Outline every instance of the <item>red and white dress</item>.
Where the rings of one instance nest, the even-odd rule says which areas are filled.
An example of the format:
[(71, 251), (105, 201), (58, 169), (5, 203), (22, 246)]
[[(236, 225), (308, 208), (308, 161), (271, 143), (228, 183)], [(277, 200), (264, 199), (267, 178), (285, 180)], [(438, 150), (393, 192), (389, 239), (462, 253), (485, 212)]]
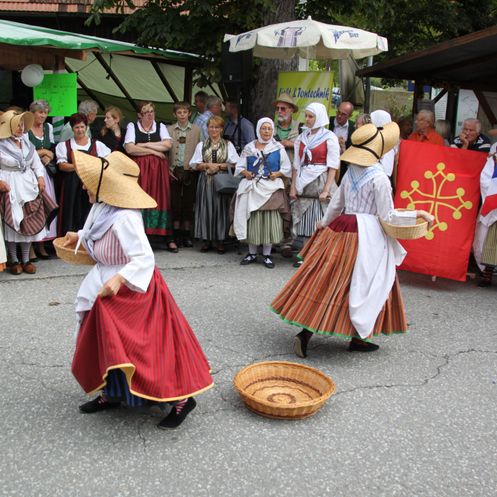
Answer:
[[(76, 300), (76, 310), (81, 321), (72, 366), (72, 372), (84, 390), (89, 394), (107, 387), (109, 375), (119, 370), (124, 374), (126, 387), (133, 396), (160, 402), (179, 400), (194, 396), (212, 387), (213, 383), (208, 362), (189, 324), (175, 302), (163, 278), (155, 265), (154, 256), (144, 231), (140, 210), (117, 209), (103, 204), (94, 204), (84, 229), (79, 232), (84, 244), (97, 262), (85, 278), (79, 290)], [(116, 296), (101, 298), (98, 294), (103, 284), (118, 272), (126, 280)], [(102, 236), (92, 234), (91, 226), (100, 222), (105, 231)], [(111, 211), (113, 224), (106, 230), (101, 218)]]

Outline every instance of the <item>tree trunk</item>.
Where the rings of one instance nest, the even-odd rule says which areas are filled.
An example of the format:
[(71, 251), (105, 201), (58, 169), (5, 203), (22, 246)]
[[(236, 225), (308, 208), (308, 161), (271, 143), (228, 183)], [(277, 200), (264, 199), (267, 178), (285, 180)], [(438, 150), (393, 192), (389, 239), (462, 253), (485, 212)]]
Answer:
[[(298, 66), (297, 57), (291, 60), (273, 59), (256, 59), (254, 65), (254, 79), (249, 98), (249, 117), (255, 125), (258, 119), (265, 116), (273, 118), (274, 114), (274, 107), (273, 103), (276, 96), (278, 73), (288, 71), (296, 71)], [(275, 2), (276, 10), (269, 12), (265, 18), (264, 25), (268, 25), (278, 23), (295, 20), (295, 0), (283, 0)]]

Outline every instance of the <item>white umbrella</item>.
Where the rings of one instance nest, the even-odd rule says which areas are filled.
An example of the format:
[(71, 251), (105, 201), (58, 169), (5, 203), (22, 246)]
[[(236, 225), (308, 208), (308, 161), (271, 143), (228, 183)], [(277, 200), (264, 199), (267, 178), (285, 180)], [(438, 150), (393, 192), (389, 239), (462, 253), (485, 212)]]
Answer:
[(305, 59), (344, 59), (350, 56), (357, 59), (375, 55), (388, 49), (387, 39), (376, 34), (359, 29), (345, 26), (331, 25), (312, 20), (310, 16), (307, 20), (300, 20), (270, 25), (237, 35), (225, 34), (224, 41), (230, 41), (229, 52), (237, 52), (253, 49), (253, 55), (257, 57), (275, 59), (279, 58), (290, 59), (296, 54)]

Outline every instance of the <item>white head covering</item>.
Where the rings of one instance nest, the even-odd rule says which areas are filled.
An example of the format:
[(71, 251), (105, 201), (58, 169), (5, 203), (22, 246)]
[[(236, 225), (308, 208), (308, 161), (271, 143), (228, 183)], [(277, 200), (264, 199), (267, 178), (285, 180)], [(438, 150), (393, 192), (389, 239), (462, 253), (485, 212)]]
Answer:
[(391, 115), (387, 112), (383, 110), (378, 110), (374, 111), (370, 114), (372, 122), (377, 128), (383, 127), (387, 124), (392, 122), (392, 120)]
[(316, 117), (315, 123), (311, 129), (321, 128), (329, 124), (329, 120), (328, 113), (325, 106), (321, 103), (314, 102), (308, 105), (305, 109), (305, 111), (309, 112), (315, 115)]
[[(274, 123), (270, 118), (264, 117), (258, 120), (256, 127), (256, 132), (257, 138), (260, 143), (266, 144), (270, 143), (273, 139), (274, 133)], [(270, 139), (268, 140), (263, 140), (260, 134), (260, 129), (264, 123), (269, 123), (271, 126), (273, 131)]]

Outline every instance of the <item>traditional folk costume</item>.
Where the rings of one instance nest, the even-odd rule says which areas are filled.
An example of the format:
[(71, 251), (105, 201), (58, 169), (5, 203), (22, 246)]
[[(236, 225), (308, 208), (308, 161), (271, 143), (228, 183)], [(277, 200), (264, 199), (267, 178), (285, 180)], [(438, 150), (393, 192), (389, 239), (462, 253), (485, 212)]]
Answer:
[[(269, 268), (274, 268), (274, 263), (271, 257), (271, 246), (282, 241), (284, 234), (284, 220), (288, 225), (291, 219), (288, 200), (282, 178), (271, 179), (271, 173), (279, 172), (286, 177), (291, 176), (291, 165), (284, 147), (272, 137), (266, 141), (261, 138), (260, 129), (263, 124), (268, 124), (274, 129), (273, 121), (268, 118), (261, 118), (257, 124), (256, 131), (258, 139), (246, 145), (236, 166), (235, 175), (240, 175), (243, 170), (249, 171), (253, 175), (252, 179), (243, 178), (240, 183), (235, 198), (233, 230), (239, 240), (246, 240), (249, 246), (249, 254), (240, 262), (243, 266), (257, 261), (257, 246), (262, 245), (264, 265)], [(265, 149), (261, 150), (256, 147), (257, 142), (263, 144)]]
[(172, 203), (173, 219), (175, 224), (180, 230), (183, 226), (183, 232), (175, 235), (175, 238), (182, 243), (184, 247), (192, 247), (191, 234), (187, 227), (193, 225), (195, 197), (198, 178), (198, 174), (190, 168), (190, 163), (196, 147), (200, 140), (200, 128), (194, 124), (188, 123), (184, 129), (181, 125), (177, 122), (167, 127), (173, 142), (170, 152), (170, 166), (172, 173), (176, 179), (172, 184)]
[[(43, 240), (46, 236), (46, 226), (55, 218), (57, 211), (57, 205), (45, 191), (40, 193), (37, 178), (44, 177), (45, 169), (34, 147), (26, 135), (18, 137), (14, 135), (22, 119), (25, 131), (30, 129), (34, 120), (33, 114), (29, 112), (17, 114), (13, 111), (6, 111), (0, 118), (0, 179), (9, 185), (11, 191), (0, 194), (0, 216), (3, 220), (4, 237), (8, 247), (9, 255), (13, 264), (10, 271), (14, 274), (20, 274), (23, 270), (31, 274), (37, 271), (35, 266), (29, 262), (29, 250), (32, 242)], [(18, 261), (16, 244), (21, 244), (22, 258), (22, 268)]]
[[(229, 225), (229, 209), (232, 195), (217, 193), (214, 184), (214, 176), (202, 171), (199, 175), (197, 186), (195, 210), (195, 223), (194, 236), (205, 243), (214, 242), (224, 242), (228, 235)], [(219, 142), (215, 144), (208, 138), (196, 146), (194, 154), (190, 162), (190, 167), (195, 171), (198, 164), (205, 163), (227, 164), (232, 165), (236, 164), (239, 157), (232, 143), (221, 138)], [(216, 174), (228, 174), (228, 171), (220, 171)]]
[[(43, 135), (40, 137), (34, 134), (32, 129), (28, 131), (28, 136), (30, 141), (35, 147), (36, 151), (44, 149), (54, 152), (55, 148), (55, 142), (52, 125), (45, 122), (43, 125)], [(44, 167), (45, 191), (55, 204), (57, 201), (54, 180), (54, 176), (55, 170), (53, 173), (49, 173), (49, 169), (45, 166)], [(55, 218), (48, 227), (46, 236), (44, 240), (48, 241), (57, 238), (57, 218)]]
[[(155, 199), (158, 205), (155, 209), (147, 209), (142, 212), (145, 228), (145, 233), (149, 235), (170, 236), (173, 231), (171, 205), (171, 196), (170, 183), (169, 162), (167, 158), (161, 158), (152, 154), (140, 156), (134, 156), (133, 159), (138, 165), (140, 169), (139, 184), (151, 197)], [(124, 141), (124, 144), (133, 143), (137, 145), (149, 142), (158, 142), (171, 139), (169, 134), (165, 125), (154, 121), (150, 130), (145, 132), (140, 122), (132, 123), (128, 124)]]
[(351, 146), (340, 158), (351, 163), (320, 224), (323, 228), (317, 230), (305, 246), (300, 255), (304, 260), (303, 264), (272, 302), (272, 309), (286, 322), (305, 328), (295, 339), (295, 352), (305, 358), (307, 343), (313, 333), (353, 338), (350, 350), (375, 350), (378, 346), (364, 342), (381, 333), (388, 334), (407, 331), (404, 309), (395, 267), (401, 263), (406, 253), (400, 244), (383, 232), (378, 217), (391, 223), (395, 217), (416, 217), (416, 211), (404, 213), (394, 211), (390, 181), (377, 161), (398, 142), (399, 132), (396, 123), (390, 123), (381, 131), (371, 124), (364, 125), (354, 132)]
[[(140, 209), (155, 208), (156, 202), (137, 185), (139, 168), (131, 159), (118, 152), (111, 153), (107, 160), (99, 160), (75, 151), (76, 170), (89, 192), (96, 192), (96, 200), (83, 229), (78, 232), (78, 247), (81, 242), (97, 263), (87, 275), (78, 291), (76, 306), (80, 324), (72, 366), (73, 375), (88, 394), (103, 390), (103, 395), (79, 408), (87, 413), (118, 406), (121, 401), (133, 407), (151, 402), (179, 402), (169, 416), (158, 425), (162, 428), (175, 428), (195, 405), (194, 396), (212, 387), (213, 383), (208, 362), (191, 328), (175, 302), (155, 263), (153, 253), (145, 233)], [(116, 294), (109, 297), (100, 297), (100, 290), (117, 274), (125, 281)]]
[(482, 287), (490, 286), (492, 281), (493, 272), (497, 264), (497, 144), (493, 144), (491, 148), (489, 156), (480, 176), (480, 187), (482, 199), (482, 206), (478, 218), (473, 246), (474, 256), (479, 266), (483, 273), (478, 285)]
[[(87, 218), (91, 208), (86, 191), (83, 190), (81, 181), (75, 171), (61, 171), (62, 180), (60, 200), (60, 212), (58, 218), (58, 224), (57, 231), (59, 236), (63, 236), (69, 231), (76, 231), (82, 228)], [(71, 139), (58, 143), (56, 147), (56, 158), (57, 164), (66, 163), (72, 164), (72, 155), (74, 151), (80, 151), (96, 157), (105, 157), (111, 153), (110, 149), (101, 142), (88, 138), (88, 143), (84, 145), (78, 145), (73, 137)]]
[[(335, 175), (336, 171), (340, 166), (340, 150), (338, 140), (334, 133), (323, 127), (330, 122), (324, 104), (312, 103), (304, 110), (317, 116), (312, 129), (308, 129), (299, 135), (294, 145), (294, 181), (297, 193), (297, 199), (292, 205), (293, 231), (294, 237), (309, 237), (313, 234), (317, 221), (322, 218), (328, 203), (320, 200), (319, 196), (323, 191), (329, 174)], [(328, 194), (332, 197), (337, 187), (334, 179)]]

